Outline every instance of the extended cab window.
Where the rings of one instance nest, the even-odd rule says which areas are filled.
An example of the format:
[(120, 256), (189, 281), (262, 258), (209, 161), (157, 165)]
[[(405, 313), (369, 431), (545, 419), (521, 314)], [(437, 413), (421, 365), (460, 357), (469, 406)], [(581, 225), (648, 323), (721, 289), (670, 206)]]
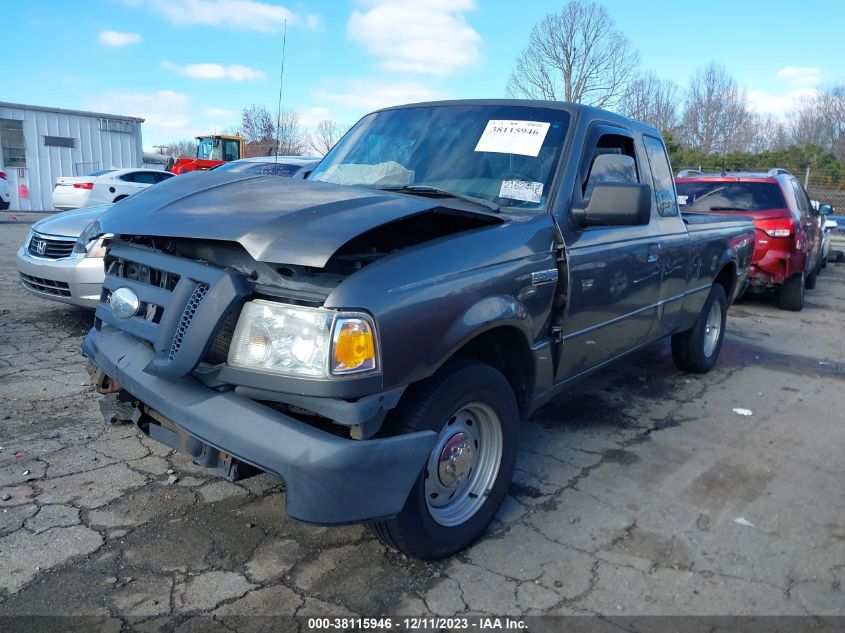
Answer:
[(675, 192), (674, 181), (668, 159), (662, 141), (649, 135), (643, 137), (649, 162), (651, 167), (654, 190), (658, 211), (661, 216), (673, 216), (678, 214), (677, 196)]
[(625, 136), (613, 134), (604, 134), (599, 138), (593, 151), (587, 155), (590, 157), (590, 167), (587, 176), (582, 185), (582, 193), (585, 202), (589, 201), (595, 186), (602, 183), (639, 183), (633, 139)]

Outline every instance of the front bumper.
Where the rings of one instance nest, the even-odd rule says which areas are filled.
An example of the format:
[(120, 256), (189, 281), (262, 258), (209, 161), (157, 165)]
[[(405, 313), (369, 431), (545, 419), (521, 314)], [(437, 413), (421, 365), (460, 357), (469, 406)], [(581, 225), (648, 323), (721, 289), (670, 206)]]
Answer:
[(105, 273), (102, 258), (75, 256), (62, 259), (45, 259), (33, 257), (23, 246), (17, 253), (17, 268), (21, 276), (21, 284), (26, 291), (39, 297), (87, 308), (95, 309), (99, 300)]
[(84, 339), (83, 352), (95, 366), (120, 383), (127, 392), (164, 416), (193, 437), (260, 469), (276, 474), (286, 482), (286, 510), (291, 517), (305, 522), (326, 525), (354, 523), (395, 515), (401, 510), (436, 440), (437, 433), (427, 431), (371, 440), (349, 440), (320, 430), (232, 391), (217, 391), (189, 376), (173, 381), (144, 372), (155, 354), (148, 345), (123, 332), (103, 323), (99, 330), (93, 328)]

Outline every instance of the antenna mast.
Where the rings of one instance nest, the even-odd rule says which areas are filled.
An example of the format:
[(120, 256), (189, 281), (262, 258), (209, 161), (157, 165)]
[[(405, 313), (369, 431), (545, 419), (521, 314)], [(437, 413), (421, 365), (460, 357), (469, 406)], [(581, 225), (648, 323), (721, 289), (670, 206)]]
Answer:
[(280, 77), (280, 84), (278, 100), (277, 121), (277, 130), (276, 139), (277, 143), (275, 152), (276, 162), (278, 162), (281, 140), (281, 122), (282, 104), (283, 82), (285, 59), (287, 20), (284, 20), (284, 28)]

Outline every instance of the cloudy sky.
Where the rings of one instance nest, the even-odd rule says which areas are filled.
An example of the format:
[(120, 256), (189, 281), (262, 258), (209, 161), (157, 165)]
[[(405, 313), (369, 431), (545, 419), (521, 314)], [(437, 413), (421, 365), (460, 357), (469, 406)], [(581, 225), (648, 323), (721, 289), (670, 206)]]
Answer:
[[(351, 123), (369, 110), (388, 105), (441, 98), (502, 97), (515, 58), (538, 19), (564, 5), (562, 1), (464, 0), (74, 0), (31, 0), (4, 4), (4, 57), (2, 101), (144, 116), (144, 147), (238, 126), (240, 109), (255, 102), (276, 111), (282, 55), (283, 24), (288, 22), (283, 97), (284, 107), (296, 109), (306, 129), (325, 117)], [(801, 5), (774, 0), (711, 0), (705, 3), (608, 0), (604, 2), (619, 27), (640, 52), (643, 66), (684, 86), (694, 70), (710, 61), (722, 62), (747, 91), (753, 108), (782, 114), (797, 97), (845, 80), (845, 53), (841, 43), (845, 4), (839, 0), (811, 0)]]

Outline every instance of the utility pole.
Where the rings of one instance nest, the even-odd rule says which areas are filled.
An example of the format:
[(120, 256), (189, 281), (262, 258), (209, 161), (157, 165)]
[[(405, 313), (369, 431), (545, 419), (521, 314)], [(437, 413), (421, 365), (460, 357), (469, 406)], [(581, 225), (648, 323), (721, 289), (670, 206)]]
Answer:
[(810, 171), (810, 165), (808, 164), (806, 168), (804, 182), (804, 188), (805, 190), (809, 187), (808, 186)]
[(159, 150), (158, 154), (164, 155), (164, 151), (163, 150), (167, 147), (163, 145), (153, 145), (153, 148)]

